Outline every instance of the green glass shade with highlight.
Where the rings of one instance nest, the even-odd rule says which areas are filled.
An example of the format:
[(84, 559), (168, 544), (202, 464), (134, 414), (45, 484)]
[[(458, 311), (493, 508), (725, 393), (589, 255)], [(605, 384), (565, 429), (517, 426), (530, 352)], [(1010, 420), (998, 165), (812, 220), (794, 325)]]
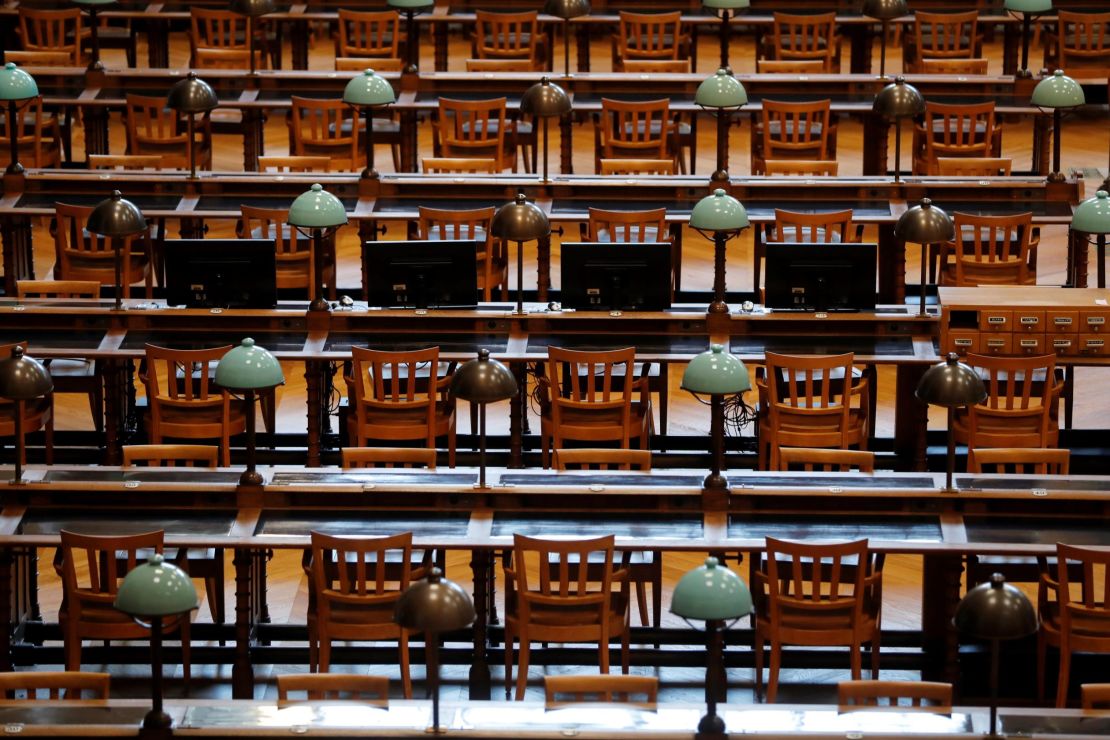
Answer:
[(1092, 234), (1110, 234), (1110, 197), (1106, 190), (1098, 190), (1094, 197), (1084, 200), (1075, 210), (1071, 225), (1073, 229)]
[(1064, 74), (1063, 70), (1056, 70), (1052, 76), (1044, 78), (1035, 87), (1031, 96), (1031, 104), (1037, 107), (1050, 109), (1061, 108), (1074, 108), (1085, 104), (1085, 95), (1081, 86), (1073, 79)]
[(215, 382), (223, 388), (240, 390), (273, 388), (286, 382), (279, 361), (266, 349), (256, 345), (253, 339), (249, 337), (243, 339), (240, 345), (229, 350), (218, 362), (215, 373)]
[(721, 68), (716, 73), (709, 77), (700, 84), (696, 92), (695, 103), (705, 108), (737, 108), (744, 105), (749, 101), (745, 88), (727, 69)]
[(387, 0), (387, 4), (389, 7), (405, 9), (424, 8), (434, 6), (434, 0)]
[(749, 224), (748, 216), (745, 208), (740, 202), (728, 194), (722, 189), (716, 189), (713, 193), (699, 201), (692, 209), (689, 222), (690, 227), (702, 231), (732, 231), (746, 228)]
[(724, 9), (733, 10), (746, 8), (750, 7), (750, 0), (702, 0), (702, 6), (706, 8), (715, 9)]
[(691, 620), (728, 620), (737, 619), (751, 613), (753, 604), (749, 589), (742, 579), (726, 567), (721, 566), (716, 558), (708, 557), (704, 565), (685, 573), (675, 586), (672, 599), (671, 612), (680, 617)]
[(121, 583), (114, 605), (116, 609), (134, 617), (158, 617), (183, 614), (199, 607), (196, 591), (190, 577), (174, 564), (165, 561), (162, 554), (155, 554), (147, 562), (132, 569)]
[(342, 101), (350, 105), (361, 106), (376, 106), (394, 103), (396, 99), (394, 89), (390, 83), (371, 69), (367, 69), (350, 80), (344, 90)]
[(39, 90), (36, 82), (30, 74), (20, 68), (13, 62), (8, 62), (0, 71), (0, 100), (24, 100), (38, 96)]
[(347, 216), (344, 206), (338, 198), (324, 190), (319, 183), (312, 185), (310, 189), (296, 198), (290, 207), (287, 220), (290, 225), (305, 228), (329, 228), (343, 225), (347, 223)]
[(1004, 0), (1003, 8), (1008, 11), (1032, 14), (1041, 14), (1049, 11), (1053, 8), (1052, 0)]
[(730, 395), (749, 390), (751, 386), (749, 374), (744, 364), (731, 353), (725, 351), (721, 344), (712, 344), (710, 350), (695, 356), (688, 365), (683, 375), (681, 389), (694, 393), (712, 395)]

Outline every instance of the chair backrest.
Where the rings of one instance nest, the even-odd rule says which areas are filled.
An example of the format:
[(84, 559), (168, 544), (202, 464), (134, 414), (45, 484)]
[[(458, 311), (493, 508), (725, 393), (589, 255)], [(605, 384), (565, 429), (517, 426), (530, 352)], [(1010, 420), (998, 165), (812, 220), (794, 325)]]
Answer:
[(817, 74), (828, 71), (828, 66), (825, 59), (756, 59), (757, 72), (761, 74)]
[(650, 450), (599, 448), (561, 448), (554, 451), (554, 467), (558, 470), (593, 469), (608, 470), (612, 469), (650, 471), (652, 467)]
[(475, 56), (480, 59), (498, 58), (503, 59), (528, 59), (535, 63), (539, 62), (539, 40), (541, 35), (539, 31), (538, 11), (508, 12), (492, 12), (479, 9), (475, 11)]
[(847, 472), (853, 470), (868, 473), (874, 472), (875, 452), (861, 450), (783, 447), (778, 450), (779, 470), (803, 470), (807, 472)]
[[(110, 682), (110, 674), (98, 672), (60, 671), (10, 671), (0, 673), (0, 699), (4, 699), (13, 694), (12, 698), (23, 701), (52, 700), (98, 699), (103, 700), (109, 698)], [(44, 697), (38, 692), (47, 692)]]
[(496, 208), (492, 206), (483, 208), (459, 210), (440, 209), (418, 206), (417, 230), (419, 239), (470, 240), (483, 240), (489, 244), (492, 240), (492, 222)]
[[(399, 14), (395, 10), (373, 11), (354, 11), (339, 7), (338, 14), (338, 31), (336, 57), (373, 57), (398, 58), (401, 34)], [(372, 62), (364, 61), (368, 65), (377, 69)]]
[(1032, 448), (980, 448), (975, 450), (968, 457), (968, 473), (989, 473), (1004, 474), (1008, 473), (1032, 475), (1068, 475), (1070, 460), (1070, 450), (1057, 448), (1044, 449)]
[[(42, 96), (37, 96), (15, 110), (15, 115), (10, 117), (11, 108), (5, 108), (4, 117), (0, 122), (0, 138), (6, 142), (10, 142), (11, 136), (9, 125), (14, 122), (19, 159), (23, 165), (33, 167), (60, 167), (62, 150), (59, 129), (55, 121), (44, 114)], [(10, 162), (10, 154), (6, 151), (1, 156), (6, 156)]]
[[(394, 352), (382, 351), (359, 347), (352, 347), (352, 379), (359, 416), (363, 415), (367, 408), (417, 411), (421, 409), (427, 410), (428, 422), (433, 418), (438, 392), (435, 380), (438, 366), (439, 348), (433, 347), (417, 350)], [(429, 368), (431, 380), (427, 374), (421, 374), (421, 368)]]
[[(195, 69), (219, 69), (244, 70), (250, 68), (250, 48), (215, 48), (201, 47), (193, 50), (191, 67)], [(264, 67), (265, 56), (261, 49), (255, 49), (255, 69)]]
[(99, 299), (101, 285), (100, 281), (74, 280), (18, 280), (16, 284), (17, 296), (20, 300), (27, 298), (42, 298)]
[[(55, 203), (54, 239), (57, 276), (62, 280), (97, 280), (103, 285), (115, 285), (114, 266), (115, 262), (112, 240), (89, 232), (84, 228), (94, 207)], [(122, 282), (125, 295), (130, 296), (131, 284), (140, 278), (135, 273), (142, 271), (143, 267), (137, 260), (144, 253), (139, 251), (140, 242), (149, 255), (149, 231), (141, 234), (121, 239)]]
[(30, 8), (21, 4), (18, 9), (20, 35), (23, 51), (65, 52), (69, 57), (69, 64), (75, 66), (80, 64), (82, 35), (82, 16), (79, 7), (57, 10)]
[(392, 447), (376, 447), (358, 448), (346, 447), (341, 449), (341, 464), (344, 469), (373, 468), (426, 468), (433, 471), (436, 467), (437, 450), (426, 448)]
[(600, 148), (600, 158), (627, 157), (665, 159), (673, 159), (677, 148), (674, 143), (675, 128), (670, 118), (669, 98), (645, 101), (626, 101), (603, 98), (599, 124)]
[[(506, 567), (506, 577), (514, 586), (522, 621), (528, 621), (531, 608), (555, 611), (560, 608), (584, 621), (607, 621), (616, 571), (613, 567), (614, 535), (580, 539), (544, 539), (515, 534), (511, 567)], [(581, 563), (589, 562), (590, 568), (579, 567)]]
[(790, 242), (829, 243), (854, 242), (859, 241), (857, 229), (852, 221), (853, 213), (851, 209), (841, 211), (810, 213), (789, 211), (775, 208), (774, 230), (767, 233), (767, 241)]
[(1055, 408), (1061, 388), (1057, 384), (1055, 355), (1009, 357), (980, 355), (969, 353), (964, 360), (983, 377), (988, 395), (984, 402), (968, 408), (969, 453), (981, 447), (1024, 447), (1045, 448), (1054, 447)]
[[(1059, 605), (1060, 627), (1061, 634), (1068, 633), (1075, 651), (1091, 650), (1101, 652), (1110, 652), (1110, 550), (1081, 547), (1058, 542), (1056, 546), (1057, 561), (1056, 570), (1058, 584), (1057, 597)], [(1083, 575), (1078, 583), (1074, 577), (1075, 569)]]
[(928, 58), (920, 60), (919, 66), (922, 74), (965, 75), (987, 75), (989, 68), (989, 60), (981, 57), (971, 57), (967, 58)]
[(87, 535), (61, 530), (62, 576), (67, 612), (72, 619), (79, 619), (82, 611), (88, 606), (111, 607), (124, 577), (146, 558), (140, 555), (141, 550), (162, 553), (164, 534), (161, 530), (142, 534), (111, 536)]
[(292, 96), (290, 116), (292, 155), (325, 155), (342, 165), (337, 169), (352, 169), (358, 165), (360, 156), (358, 149), (358, 123), (356, 111), (340, 99), (321, 99)]
[(544, 676), (545, 708), (552, 709), (591, 700), (597, 701), (629, 703), (644, 708), (655, 709), (657, 701), (659, 679), (653, 676), (613, 675), (609, 674), (599, 675), (583, 675)]
[(824, 71), (834, 72), (834, 55), (836, 47), (836, 16), (834, 12), (811, 14), (800, 14), (773, 12), (773, 21), (771, 39), (776, 60), (816, 60), (822, 62)]
[(1012, 162), (1011, 158), (981, 157), (936, 157), (937, 174), (943, 176), (967, 176), (980, 177), (1007, 176), (1011, 175)]
[(618, 60), (639, 59), (678, 59), (680, 55), (680, 42), (682, 37), (681, 12), (676, 10), (672, 12), (654, 13), (639, 13), (620, 10), (617, 43)]
[(191, 350), (168, 348), (147, 344), (145, 373), (143, 377), (152, 414), (160, 414), (163, 407), (179, 409), (191, 407), (214, 406), (227, 402), (228, 397), (226, 389), (218, 389), (211, 380), (214, 375), (215, 364), (231, 349), (230, 345), (208, 349)]
[(161, 155), (155, 154), (114, 155), (108, 154), (89, 154), (86, 159), (90, 169), (116, 169), (133, 170), (146, 169), (157, 170), (162, 169), (163, 159)]
[(190, 11), (190, 37), (191, 51), (195, 54), (196, 50), (204, 48), (245, 51), (249, 49), (249, 40), (247, 36), (247, 16), (228, 10), (191, 6)]
[(544, 380), (548, 401), (550, 405), (552, 425), (568, 438), (580, 438), (576, 433), (585, 428), (594, 439), (618, 439), (622, 448), (628, 448), (631, 435), (631, 407), (633, 387), (635, 351), (634, 347), (605, 351), (581, 351), (549, 346)]
[(1076, 12), (1060, 9), (1057, 16), (1058, 63), (1062, 68), (1094, 62), (1103, 64), (1110, 63), (1110, 12), (1089, 13), (1085, 12)]
[(330, 168), (330, 158), (326, 156), (296, 155), (266, 155), (258, 157), (259, 171), (294, 172), (327, 172)]
[(370, 59), (362, 57), (335, 57), (334, 67), (336, 71), (360, 72), (368, 68), (372, 69), (377, 72), (402, 72), (406, 63), (399, 57), (377, 57)]
[(150, 444), (146, 445), (123, 445), (123, 467), (147, 466), (152, 467), (174, 467), (178, 466), (215, 468), (218, 464), (219, 447), (214, 445), (172, 444)]
[(765, 159), (813, 159), (822, 160), (828, 158), (828, 145), (831, 120), (831, 100), (827, 99), (807, 102), (780, 101), (764, 99), (761, 113), (762, 119), (763, 153)]
[(625, 73), (648, 74), (680, 74), (693, 72), (691, 59), (630, 59), (623, 62), (622, 66)]
[[(278, 702), (279, 707), (287, 706), (306, 701), (336, 701), (349, 700), (372, 706), (388, 707), (389, 691), (389, 677), (352, 674), (310, 673), (312, 674), (282, 674), (277, 676)], [(303, 698), (293, 694), (303, 694)]]
[(535, 70), (535, 63), (530, 59), (498, 58), (466, 58), (465, 63), (466, 71), (471, 72), (530, 72)]
[(477, 101), (457, 100), (440, 97), (439, 102), (437, 128), (442, 155), (446, 157), (470, 157), (494, 158), (498, 173), (509, 164), (506, 160), (506, 142), (509, 135), (507, 120), (507, 102), (505, 97)]
[(318, 615), (321, 620), (332, 619), (333, 601), (336, 612), (356, 607), (380, 609), (386, 616), (384, 621), (391, 621), (393, 607), (412, 580), (412, 532), (382, 537), (338, 537), (315, 531), (311, 531), (312, 575), (317, 601)]
[(421, 160), (424, 173), (447, 174), (494, 174), (499, 172), (497, 159), (490, 157), (426, 157)]
[(1081, 685), (1081, 705), (1083, 709), (1105, 709), (1110, 708), (1110, 683), (1089, 683)]
[(311, 290), (316, 283), (311, 241), (297, 238), (296, 231), (288, 225), (288, 210), (283, 208), (264, 208), (245, 205), (241, 205), (241, 218), (237, 226), (237, 237), (242, 238), (273, 239), (276, 247), (277, 288), (300, 288)]
[(73, 64), (73, 52), (68, 50), (48, 51), (34, 51), (6, 49), (3, 54), (4, 63), (12, 62), (22, 67), (27, 66), (68, 66)]
[(838, 682), (838, 702), (840, 711), (849, 711), (859, 708), (886, 706), (902, 711), (915, 710), (938, 713), (951, 713), (953, 689), (950, 683), (926, 681), (900, 680), (889, 681), (875, 680), (850, 680)]
[(935, 160), (939, 157), (991, 157), (996, 129), (995, 102), (947, 104), (927, 101), (924, 119), (924, 138), (927, 175), (935, 172)]
[(764, 162), (764, 170), (766, 175), (771, 176), (835, 177), (838, 173), (838, 162), (834, 160), (806, 160), (772, 159)]
[(666, 209), (660, 208), (637, 211), (618, 211), (595, 208), (591, 206), (588, 210), (587, 240), (598, 242), (634, 242), (638, 243), (664, 241), (669, 240), (665, 219)]
[(671, 159), (617, 158), (601, 158), (599, 162), (599, 174), (604, 175), (664, 175), (669, 176), (675, 174), (675, 161)]
[(915, 14), (914, 33), (918, 58), (975, 58), (978, 29), (978, 10), (957, 13), (939, 12), (929, 12), (917, 10)]
[(960, 286), (974, 286), (986, 284), (1029, 284), (1034, 277), (1030, 271), (1030, 254), (1033, 225), (1031, 212), (1000, 216), (955, 212), (954, 217), (955, 238), (950, 247), (955, 257), (954, 284)]
[(158, 154), (162, 156), (163, 166), (188, 167), (188, 135), (182, 114), (166, 106), (166, 98), (162, 96), (149, 96), (127, 93), (126, 99), (127, 154)]

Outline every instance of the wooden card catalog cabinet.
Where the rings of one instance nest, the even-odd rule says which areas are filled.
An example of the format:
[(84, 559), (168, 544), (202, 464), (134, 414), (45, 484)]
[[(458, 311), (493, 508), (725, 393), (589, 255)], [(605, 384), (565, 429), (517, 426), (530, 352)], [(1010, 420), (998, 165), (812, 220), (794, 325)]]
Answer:
[(941, 353), (1001, 355), (1038, 355), (1054, 353), (1061, 357), (1093, 357), (1110, 356), (1107, 340), (1110, 333), (1110, 291), (1094, 289), (1034, 288), (1019, 286), (999, 286), (971, 288), (940, 288), (941, 316)]

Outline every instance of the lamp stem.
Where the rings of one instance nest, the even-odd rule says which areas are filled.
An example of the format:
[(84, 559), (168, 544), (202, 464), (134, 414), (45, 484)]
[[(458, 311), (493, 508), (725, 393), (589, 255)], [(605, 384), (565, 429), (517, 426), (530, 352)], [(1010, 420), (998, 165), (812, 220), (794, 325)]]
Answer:
[(922, 317), (926, 315), (926, 284), (927, 262), (927, 257), (930, 246), (924, 243), (920, 245), (921, 254), (920, 261), (920, 300), (919, 313)]
[(187, 146), (190, 170), (190, 179), (196, 179), (195, 144), (195, 114), (191, 112), (187, 114), (187, 135), (188, 137)]
[(258, 486), (262, 484), (262, 476), (256, 471), (256, 420), (255, 403), (256, 399), (254, 389), (245, 389), (244, 400), (246, 404), (247, 468), (241, 476), (239, 483), (244, 486)]
[(17, 400), (15, 404), (14, 414), (15, 454), (13, 484), (22, 484), (22, 463), (25, 452), (25, 442), (22, 429), (22, 423), (25, 405), (25, 401), (21, 400)]
[(151, 632), (152, 698), (152, 708), (144, 718), (142, 726), (146, 729), (162, 729), (169, 728), (172, 724), (172, 718), (163, 711), (163, 669), (162, 646), (162, 616), (156, 616), (151, 619)]
[(415, 20), (415, 8), (406, 8), (407, 22), (407, 52), (408, 62), (405, 73), (415, 74), (418, 70), (417, 53), (418, 55), (418, 41)]
[(486, 489), (486, 403), (479, 403), (479, 425), (480, 447), (479, 464), (480, 462), (479, 489)]
[(434, 632), (427, 632), (425, 636), (427, 668), (426, 669), (432, 696), (432, 725), (429, 731), (433, 734), (438, 734), (442, 732), (439, 725), (439, 684), (438, 633)]
[(722, 394), (712, 394), (710, 398), (711, 422), (711, 472), (703, 481), (703, 487), (707, 489), (728, 489), (728, 478), (722, 474), (724, 452), (724, 419), (723, 398)]
[(517, 299), (515, 313), (517, 315), (524, 315), (523, 300), (523, 276), (524, 272), (523, 267), (524, 246), (523, 241), (519, 240), (517, 242)]
[(122, 277), (122, 238), (118, 236), (111, 236), (114, 256), (115, 286), (115, 310), (122, 310), (122, 296), (123, 292)]
[(1096, 237), (1096, 256), (1098, 261), (1097, 268), (1097, 286), (1100, 290), (1106, 287), (1106, 266), (1105, 262), (1106, 242), (1107, 241), (1106, 234), (1098, 234)]
[(255, 40), (253, 30), (253, 16), (247, 15), (247, 28), (249, 59), (249, 72), (252, 77), (256, 74), (255, 45)]
[(379, 176), (375, 169), (375, 159), (373, 143), (372, 120), (372, 109), (369, 105), (365, 107), (366, 145), (366, 167), (360, 176), (364, 179), (377, 179)]
[(543, 131), (543, 180), (545, 183), (549, 182), (548, 157), (549, 153), (549, 119), (545, 115), (542, 119)]
[(25, 170), (18, 160), (18, 135), (19, 127), (17, 124), (17, 114), (18, 110), (15, 100), (8, 100), (8, 117), (7, 115), (10, 145), (10, 163), (6, 170), (6, 174), (19, 174)]
[(707, 714), (700, 719), (697, 729), (699, 735), (723, 735), (725, 731), (725, 724), (723, 720), (717, 713), (717, 704), (725, 685), (722, 679), (724, 675), (723, 656), (723, 622), (719, 620), (707, 620), (706, 625), (709, 659), (706, 680), (706, 692)]
[(90, 5), (88, 8), (90, 19), (90, 25), (92, 49), (92, 58), (87, 70), (98, 70), (103, 68), (100, 58), (100, 48), (98, 34), (97, 9), (95, 5)]
[(328, 311), (329, 307), (324, 295), (323, 270), (323, 252), (324, 248), (323, 229), (313, 227), (312, 232), (314, 269), (316, 274), (315, 287), (316, 294), (309, 307), (309, 311)]
[(1052, 171), (1048, 177), (1048, 181), (1053, 182), (1062, 182), (1065, 178), (1061, 169), (1061, 141), (1062, 113), (1060, 108), (1053, 108), (1053, 162)]
[(729, 64), (729, 47), (730, 25), (729, 23), (730, 17), (728, 9), (722, 9), (721, 14), (721, 23), (719, 29), (720, 59), (720, 68), (728, 68)]
[(727, 238), (725, 232), (717, 231), (714, 234), (715, 253), (714, 258), (714, 298), (708, 309), (708, 313), (729, 313), (729, 309), (725, 299), (726, 292), (725, 277), (726, 248)]
[(1023, 13), (1022, 32), (1022, 47), (1021, 66), (1019, 72), (1019, 76), (1024, 76), (1029, 74), (1028, 69), (1028, 60), (1030, 36), (1030, 28), (1031, 22), (1029, 13)]
[(883, 18), (881, 22), (880, 56), (880, 79), (885, 79), (885, 68), (887, 44), (887, 38), (889, 23), (888, 19)]
[(895, 128), (895, 161), (894, 180), (896, 184), (900, 181), (900, 168), (901, 146), (901, 130), (902, 120), (900, 117), (896, 119)]
[(564, 77), (570, 78), (569, 69), (570, 32), (570, 18), (565, 18), (563, 26), (564, 30)]
[(716, 170), (711, 176), (710, 181), (716, 183), (727, 183), (729, 179), (729, 174), (727, 170), (728, 150), (728, 138), (731, 113), (723, 109), (717, 109), (717, 137)]
[(955, 412), (954, 407), (947, 407), (947, 451), (946, 474), (946, 492), (955, 492), (953, 485), (953, 479), (955, 464), (955, 438), (953, 428), (953, 424)]
[(993, 738), (997, 736), (997, 715), (999, 688), (999, 640), (995, 638), (990, 640), (991, 663), (990, 668), (990, 734)]

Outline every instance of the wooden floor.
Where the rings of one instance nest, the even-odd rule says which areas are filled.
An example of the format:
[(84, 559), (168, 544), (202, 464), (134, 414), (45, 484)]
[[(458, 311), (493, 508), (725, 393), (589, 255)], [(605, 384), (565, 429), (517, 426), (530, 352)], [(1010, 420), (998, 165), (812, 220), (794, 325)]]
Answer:
[[(1076, 114), (1065, 121), (1064, 169), (1101, 167), (1105, 176), (1110, 145), (1110, 126), (1105, 107), (1099, 111)], [(914, 628), (920, 621), (920, 558), (900, 557), (888, 560), (885, 573), (884, 626)], [(298, 553), (279, 553), (270, 566), (269, 604), (274, 620), (303, 622), (307, 603), (307, 591)], [(670, 433), (705, 436), (708, 432), (708, 413), (678, 388), (682, 367), (671, 370)], [(846, 677), (846, 672), (786, 671), (782, 701), (824, 701), (830, 699), (835, 681)], [(1110, 405), (1105, 394), (1091, 392), (1105, 382), (1101, 371), (1079, 371), (1075, 420), (1078, 427), (1104, 426)], [(287, 384), (279, 389), (278, 424), (280, 430), (303, 431), (305, 423), (303, 370), (291, 364), (285, 368)], [(710, 244), (692, 231), (684, 234), (683, 285), (695, 289), (709, 289), (712, 277)], [(1038, 278), (1041, 284), (1058, 285), (1063, 281), (1065, 228), (1050, 228), (1043, 231)], [(861, 173), (863, 143), (858, 121), (841, 122), (837, 146), (842, 176)], [(661, 672), (664, 700), (698, 700), (703, 674), (700, 670), (670, 669)], [(1013, 157), (1015, 170), (1027, 169), (1031, 161), (1031, 123), (1007, 122), (1003, 140), (1004, 156)], [(230, 666), (194, 667), (193, 696), (229, 696)], [(751, 289), (751, 235), (729, 250), (729, 286), (735, 289)], [(357, 238), (353, 227), (341, 233), (339, 253), (340, 286), (358, 284)], [(92, 420), (81, 397), (72, 396), (58, 399), (58, 429), (90, 429)], [(146, 695), (147, 670), (109, 666), (116, 679), (113, 695)], [(748, 121), (731, 130), (731, 171), (735, 177), (749, 174)], [(214, 151), (216, 170), (236, 170), (241, 164), (241, 138), (217, 136)], [(707, 174), (714, 169), (714, 127), (707, 123), (699, 128), (697, 172)], [(48, 276), (53, 264), (52, 244), (43, 223), (35, 229), (36, 270), (40, 276)], [(880, 411), (877, 427), (880, 435), (892, 435), (892, 377), (880, 377)], [(574, 131), (576, 172), (592, 171), (592, 133), (584, 126)], [(698, 563), (698, 557), (668, 556), (664, 563), (665, 605), (669, 604), (669, 591), (680, 575)], [(731, 669), (729, 701), (751, 701), (752, 671), (744, 669)], [(750, 37), (737, 37), (731, 54), (737, 72), (754, 72), (754, 52)], [(287, 153), (284, 120), (271, 119), (266, 126), (267, 154)], [(44, 614), (55, 615), (59, 599), (58, 583), (47, 565), (42, 574)], [(276, 673), (305, 671), (305, 666), (257, 666), (258, 697), (275, 697), (273, 686), (261, 682)], [(312, 69), (331, 69), (331, 41), (316, 41), (309, 61)], [(465, 666), (447, 667), (448, 695), (465, 696)], [(448, 576), (469, 586), (469, 569), (462, 553), (449, 558)], [(507, 432), (507, 403), (490, 407), (490, 433)], [(699, 54), (703, 73), (716, 58), (716, 40), (703, 36)], [(599, 72), (608, 65), (608, 38), (593, 40), (592, 56)], [(170, 64), (185, 65), (189, 51), (184, 38), (174, 36)], [(461, 68), (468, 43), (455, 36), (451, 43), (451, 69)], [(111, 151), (124, 152), (123, 126), (113, 120)], [(1001, 73), (1000, 38), (988, 47), (993, 73)], [(529, 696), (538, 696), (540, 668), (532, 668)], [(397, 674), (395, 667), (359, 666), (352, 670)], [(377, 158), (379, 169), (388, 172), (392, 164), (384, 147)], [(426, 123), (420, 130), (421, 145), (430, 153), (430, 136)], [(891, 49), (887, 68), (898, 69), (900, 49)], [(214, 225), (209, 237), (231, 233), (230, 224)], [(557, 168), (558, 133), (553, 130), (552, 167)], [(432, 68), (431, 47), (423, 47), (423, 68)], [(122, 62), (113, 50), (104, 52), (108, 67)], [(169, 692), (179, 695), (183, 688), (179, 681), (170, 681)], [(79, 127), (73, 151), (84, 151)], [(197, 619), (209, 621), (207, 607), (202, 605)], [(678, 627), (680, 621), (668, 614), (663, 623)], [(534, 263), (534, 253), (525, 253), (526, 269)], [(949, 212), (958, 210), (959, 203), (942, 203)], [(53, 554), (44, 552), (40, 563), (49, 564)], [(940, 428), (940, 414), (933, 416), (933, 427)], [(420, 679), (424, 668), (417, 666), (413, 674)], [(918, 263), (913, 253), (907, 259), (909, 266)], [(502, 671), (495, 667), (495, 687)], [(902, 149), (909, 151), (908, 131)], [(1099, 179), (1086, 188), (1091, 195)]]

